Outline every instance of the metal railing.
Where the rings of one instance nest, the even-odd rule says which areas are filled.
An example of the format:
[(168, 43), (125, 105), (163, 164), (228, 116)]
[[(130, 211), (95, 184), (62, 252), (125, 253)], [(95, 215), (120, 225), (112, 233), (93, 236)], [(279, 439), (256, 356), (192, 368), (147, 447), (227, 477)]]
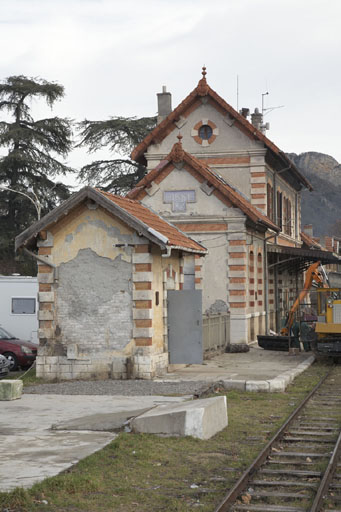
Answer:
[(209, 357), (210, 353), (224, 352), (226, 348), (230, 342), (229, 336), (230, 328), (229, 324), (230, 320), (229, 314), (219, 314), (221, 315), (203, 316), (203, 347), (204, 359)]

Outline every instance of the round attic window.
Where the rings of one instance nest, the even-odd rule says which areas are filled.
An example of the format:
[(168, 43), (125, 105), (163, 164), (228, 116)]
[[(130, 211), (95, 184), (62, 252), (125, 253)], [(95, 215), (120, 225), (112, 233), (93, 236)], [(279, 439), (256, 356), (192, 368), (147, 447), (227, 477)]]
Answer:
[(203, 146), (207, 146), (213, 143), (219, 133), (217, 126), (211, 121), (207, 119), (203, 119), (198, 122), (193, 128), (191, 134), (195, 141), (199, 144)]
[(207, 125), (202, 125), (199, 130), (199, 137), (203, 140), (209, 140), (211, 137), (213, 133), (211, 126)]

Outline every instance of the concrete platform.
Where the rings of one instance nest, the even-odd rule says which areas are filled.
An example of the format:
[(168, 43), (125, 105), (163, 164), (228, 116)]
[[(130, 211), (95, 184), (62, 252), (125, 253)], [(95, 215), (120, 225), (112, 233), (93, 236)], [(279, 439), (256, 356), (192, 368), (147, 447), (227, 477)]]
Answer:
[[(31, 487), (34, 483), (55, 475), (76, 463), (83, 458), (101, 449), (116, 437), (118, 433), (102, 430), (120, 427), (128, 418), (134, 416), (137, 411), (142, 412), (160, 405), (177, 403), (189, 398), (188, 396), (180, 397), (141, 396), (137, 397), (115, 396), (96, 396), (36, 395), (24, 394), (20, 400), (1, 402), (0, 429), (0, 491), (8, 491), (16, 487)], [(57, 425), (71, 430), (51, 430), (53, 423)]]
[(283, 392), (292, 380), (311, 365), (315, 360), (312, 353), (301, 352), (295, 356), (284, 352), (280, 352), (264, 350), (255, 344), (250, 346), (250, 351), (245, 353), (225, 353), (206, 361), (201, 365), (179, 365), (173, 368), (172, 372), (157, 378), (156, 380), (162, 382), (203, 381), (211, 384), (218, 382), (226, 389), (235, 389), (247, 391), (258, 391)]
[(228, 425), (226, 395), (217, 397), (187, 402), (179, 404), (170, 404), (159, 406), (137, 417), (131, 421), (133, 431), (141, 433), (150, 433), (174, 436), (191, 436), (201, 439), (209, 439)]

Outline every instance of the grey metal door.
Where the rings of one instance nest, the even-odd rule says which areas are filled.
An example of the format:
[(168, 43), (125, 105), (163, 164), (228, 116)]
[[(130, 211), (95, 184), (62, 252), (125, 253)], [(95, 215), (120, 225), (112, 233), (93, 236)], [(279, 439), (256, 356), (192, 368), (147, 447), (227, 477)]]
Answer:
[(203, 360), (202, 333), (202, 290), (183, 290), (179, 291), (169, 290), (167, 294), (168, 302), (168, 337), (169, 359), (171, 364), (201, 364)]

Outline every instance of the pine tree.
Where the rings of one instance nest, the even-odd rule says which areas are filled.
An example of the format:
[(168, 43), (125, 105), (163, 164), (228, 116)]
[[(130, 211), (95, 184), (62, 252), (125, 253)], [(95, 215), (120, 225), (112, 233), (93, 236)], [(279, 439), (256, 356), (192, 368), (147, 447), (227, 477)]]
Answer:
[(88, 152), (93, 153), (103, 148), (107, 148), (116, 157), (108, 160), (97, 160), (83, 167), (80, 172), (80, 179), (90, 185), (100, 186), (104, 190), (116, 193), (124, 193), (131, 189), (146, 174), (146, 168), (130, 159), (129, 154), (134, 147), (156, 126), (156, 117), (134, 118), (112, 117), (104, 121), (93, 121), (85, 120), (79, 124), (81, 140), (78, 146), (88, 147)]
[[(30, 195), (30, 188), (34, 191), (41, 205), (43, 214), (53, 208), (62, 200), (68, 197), (69, 191), (65, 185), (54, 181), (56, 175), (65, 175), (73, 170), (62, 162), (57, 157), (66, 157), (72, 146), (72, 134), (71, 123), (69, 119), (55, 117), (38, 120), (34, 120), (31, 114), (31, 101), (37, 99), (45, 100), (48, 106), (52, 107), (55, 102), (64, 96), (64, 88), (59, 84), (48, 82), (42, 79), (30, 78), (21, 75), (9, 77), (0, 83), (0, 113), (2, 117), (0, 121), (0, 261), (14, 260), (14, 237), (37, 219), (36, 211), (31, 201), (23, 195), (3, 189), (1, 191), (1, 186)], [(13, 270), (13, 265), (9, 267)]]

